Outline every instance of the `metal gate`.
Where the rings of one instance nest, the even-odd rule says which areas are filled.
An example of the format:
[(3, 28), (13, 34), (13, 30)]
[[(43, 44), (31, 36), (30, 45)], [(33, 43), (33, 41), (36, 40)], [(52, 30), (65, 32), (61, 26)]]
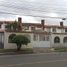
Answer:
[(0, 49), (3, 49), (4, 47), (4, 33), (0, 33)]

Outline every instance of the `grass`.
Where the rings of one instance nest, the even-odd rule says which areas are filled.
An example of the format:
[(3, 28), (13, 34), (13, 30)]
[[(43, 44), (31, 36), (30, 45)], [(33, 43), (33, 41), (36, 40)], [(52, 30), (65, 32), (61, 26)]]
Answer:
[(33, 53), (33, 49), (31, 48), (26, 48), (24, 49), (19, 50), (21, 51), (17, 51), (17, 49), (0, 49), (0, 53), (12, 53), (10, 52), (19, 53)]
[(57, 47), (59, 48), (54, 48), (55, 52), (67, 52), (67, 47)]

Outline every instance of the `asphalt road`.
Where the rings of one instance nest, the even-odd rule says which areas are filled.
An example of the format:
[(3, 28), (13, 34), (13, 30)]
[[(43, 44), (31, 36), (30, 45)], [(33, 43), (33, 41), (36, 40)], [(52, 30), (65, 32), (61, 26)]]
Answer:
[(0, 67), (67, 67), (67, 52), (63, 53), (65, 52), (61, 53), (52, 53), (38, 54), (29, 54), (15, 55), (6, 55), (0, 56)]

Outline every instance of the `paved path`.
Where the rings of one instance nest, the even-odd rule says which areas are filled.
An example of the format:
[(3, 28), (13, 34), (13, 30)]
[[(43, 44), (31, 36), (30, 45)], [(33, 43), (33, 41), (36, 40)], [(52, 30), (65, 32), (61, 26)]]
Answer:
[(30, 54), (16, 55), (8, 55), (0, 56), (0, 67), (67, 67), (67, 52), (63, 53), (52, 53), (38, 54)]

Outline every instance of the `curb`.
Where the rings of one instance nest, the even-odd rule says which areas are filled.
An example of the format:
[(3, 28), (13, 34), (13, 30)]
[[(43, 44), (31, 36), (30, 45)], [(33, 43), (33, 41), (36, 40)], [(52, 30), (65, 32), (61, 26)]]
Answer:
[(33, 53), (20, 53), (12, 52), (9, 52), (5, 53), (0, 53), (0, 57), (2, 55), (15, 55), (26, 54), (35, 54)]

